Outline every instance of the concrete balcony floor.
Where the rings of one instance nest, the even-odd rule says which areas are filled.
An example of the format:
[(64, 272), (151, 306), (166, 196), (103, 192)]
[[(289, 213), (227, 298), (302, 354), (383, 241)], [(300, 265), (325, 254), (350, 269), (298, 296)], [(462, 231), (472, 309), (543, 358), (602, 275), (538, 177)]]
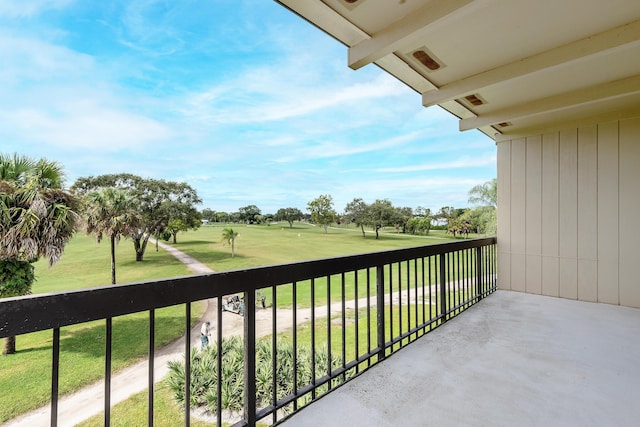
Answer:
[(498, 291), (464, 313), (398, 352), (363, 374), (304, 409), (285, 422), (285, 426), (600, 426), (640, 426), (640, 309), (585, 302), (506, 291)]

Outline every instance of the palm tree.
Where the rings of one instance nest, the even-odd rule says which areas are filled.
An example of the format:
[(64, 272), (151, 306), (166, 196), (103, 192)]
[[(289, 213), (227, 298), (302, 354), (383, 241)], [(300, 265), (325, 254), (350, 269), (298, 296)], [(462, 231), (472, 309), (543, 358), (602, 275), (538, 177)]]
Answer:
[[(59, 260), (66, 245), (79, 226), (80, 218), (78, 214), (79, 200), (62, 187), (64, 175), (62, 168), (58, 163), (44, 159), (35, 160), (25, 156), (0, 154), (0, 298), (28, 295), (35, 280), (33, 263), (41, 257), (47, 258), (51, 267)], [(15, 337), (9, 337), (5, 339), (3, 354), (15, 354)]]
[(238, 232), (234, 232), (234, 230), (230, 227), (223, 229), (221, 242), (222, 241), (223, 245), (226, 245), (228, 242), (231, 246), (232, 252), (232, 259), (234, 256), (234, 246), (235, 240), (238, 236)]
[(469, 203), (477, 205), (497, 207), (497, 179), (495, 178), (482, 184), (476, 185), (470, 190), (468, 194), (469, 198), (468, 199)]
[(484, 223), (484, 232), (488, 234), (495, 234), (497, 231), (497, 179), (496, 178), (479, 185), (474, 186), (468, 193), (469, 197), (468, 201), (472, 204), (480, 205), (480, 207), (475, 209), (480, 209), (480, 215)]
[(107, 187), (92, 192), (87, 195), (86, 204), (86, 230), (87, 234), (95, 234), (99, 244), (105, 234), (109, 239), (110, 243), (111, 263), (111, 272), (112, 284), (116, 284), (115, 244), (120, 240), (121, 236), (126, 236), (132, 231), (138, 230), (139, 226), (140, 218), (136, 210), (136, 201), (124, 190), (112, 187)]

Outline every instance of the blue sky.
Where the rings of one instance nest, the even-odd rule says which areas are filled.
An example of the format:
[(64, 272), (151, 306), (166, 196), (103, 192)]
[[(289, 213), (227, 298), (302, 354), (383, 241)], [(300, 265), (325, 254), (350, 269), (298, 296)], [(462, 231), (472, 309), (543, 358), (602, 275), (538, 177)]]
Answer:
[(286, 206), (305, 210), (308, 202), (322, 194), (330, 194), (339, 213), (356, 196), (370, 203), (378, 199), (388, 199), (396, 206), (439, 208), (443, 206), (466, 207), (468, 189), (496, 176), (496, 144), (478, 131), (459, 133), (456, 118), (438, 107), (422, 108), (420, 95), (371, 64), (355, 72), (347, 67), (347, 48), (282, 7), (270, 0), (93, 1), (85, 0), (0, 0), (0, 152), (23, 154), (57, 161), (64, 166), (69, 187), (78, 177), (125, 172), (146, 177), (186, 182), (197, 190), (204, 203), (199, 207), (229, 212), (254, 203), (266, 214)]

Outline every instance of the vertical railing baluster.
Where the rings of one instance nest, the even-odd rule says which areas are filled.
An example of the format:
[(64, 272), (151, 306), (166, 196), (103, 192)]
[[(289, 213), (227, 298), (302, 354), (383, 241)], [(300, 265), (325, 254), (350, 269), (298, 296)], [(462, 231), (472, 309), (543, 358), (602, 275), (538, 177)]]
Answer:
[[(344, 271), (341, 275), (341, 287), (342, 309), (342, 332), (341, 336), (342, 342), (342, 366), (344, 370), (346, 363), (346, 306), (345, 283), (345, 275)], [(346, 374), (343, 369), (343, 381), (347, 380), (346, 379)]]
[(59, 374), (60, 352), (60, 328), (53, 328), (52, 365), (52, 372), (51, 395), (51, 413), (50, 415), (51, 427), (57, 427), (58, 406), (59, 384)]
[(497, 270), (498, 266), (497, 265), (498, 260), (497, 255), (497, 244), (495, 243), (491, 246), (492, 256), (491, 254), (492, 264), (492, 279), (493, 277), (492, 284), (492, 289), (496, 290), (498, 285)]
[[(457, 297), (457, 301), (454, 306), (460, 307), (462, 303), (462, 284), (460, 271), (461, 265), (461, 261), (462, 251), (455, 251), (453, 255), (454, 255), (454, 262), (451, 267), (454, 278), (453, 282), (454, 284), (454, 293)], [(454, 313), (454, 315), (458, 314), (461, 310), (459, 307)]]
[[(359, 272), (357, 269), (354, 273), (354, 277), (355, 309), (355, 318), (354, 322), (355, 326), (355, 360), (357, 361), (360, 355), (359, 350), (359, 304), (358, 300), (359, 292), (359, 279), (358, 281)], [(360, 365), (356, 363), (356, 373), (360, 372)]]
[(447, 257), (447, 278), (448, 316), (449, 318), (455, 314), (451, 308), (455, 306), (456, 302), (455, 283), (455, 270), (453, 267), (455, 260), (455, 252), (448, 252)]
[(451, 309), (456, 306), (455, 277), (455, 268), (454, 270), (456, 252), (452, 251), (447, 254), (447, 288), (449, 301), (448, 302), (448, 309), (450, 317), (456, 313)]
[(490, 259), (489, 260), (490, 252), (491, 246), (485, 247), (480, 248), (481, 265), (482, 275), (481, 281), (482, 285), (481, 286), (481, 294), (483, 297), (486, 295), (488, 283), (488, 278), (491, 277), (487, 274), (491, 272)]
[[(471, 263), (473, 271), (473, 276), (474, 278), (471, 283), (471, 291), (474, 292), (474, 296), (475, 302), (479, 301), (476, 294), (475, 293), (479, 288), (478, 289), (478, 285), (476, 282), (478, 280), (477, 269), (477, 262), (476, 257), (477, 253), (475, 250), (471, 250)], [(474, 285), (475, 282), (475, 286)]]
[(468, 278), (472, 275), (471, 274), (468, 268), (468, 250), (464, 249), (461, 254), (462, 260), (462, 267), (461, 280), (463, 285), (462, 288), (462, 295), (461, 299), (462, 309), (463, 311), (467, 306), (467, 297), (469, 286)]
[[(422, 310), (422, 314), (421, 325), (424, 326), (426, 322), (426, 318), (425, 297), (425, 259), (423, 256), (421, 259), (421, 271), (420, 275), (421, 279), (422, 295), (422, 305), (421, 303)], [(423, 331), (424, 333), (424, 328)]]
[[(293, 285), (292, 294), (292, 303), (293, 329), (292, 333), (293, 335), (292, 339), (293, 347), (293, 391), (295, 396), (297, 397), (298, 391), (298, 382), (297, 359), (297, 282), (294, 281), (292, 287)], [(293, 400), (293, 406), (295, 412), (298, 408), (298, 400), (297, 398)]]
[(490, 270), (490, 267), (488, 258), (489, 252), (485, 249), (489, 249), (489, 247), (481, 247), (479, 252), (479, 256), (481, 259), (481, 274), (482, 272), (481, 281), (481, 289), (480, 287), (482, 297), (486, 296), (485, 295), (488, 277), (487, 274)]
[(251, 426), (256, 426), (256, 332), (256, 327), (255, 323), (256, 319), (255, 306), (255, 290), (244, 291), (244, 357), (245, 361), (244, 372), (244, 420)]
[(477, 289), (477, 284), (474, 286), (477, 280), (477, 266), (475, 258), (476, 256), (476, 250), (470, 249), (469, 257), (470, 263), (471, 276), (470, 285), (470, 292), (473, 299), (473, 303), (478, 301), (476, 293), (478, 288)]
[[(406, 272), (405, 276), (407, 284), (406, 289), (407, 296), (406, 301), (406, 327), (403, 331), (402, 328), (400, 332), (401, 335), (405, 332), (409, 331), (411, 327), (410, 314), (410, 306), (411, 308), (410, 299), (410, 263), (407, 259), (406, 266), (405, 270)], [(401, 287), (402, 290), (402, 284)]]
[(471, 288), (470, 283), (470, 279), (473, 279), (473, 272), (471, 268), (470, 259), (470, 254), (469, 250), (465, 249), (463, 252), (464, 274), (463, 272), (464, 289), (463, 300), (464, 308), (467, 308), (469, 305), (471, 294), (470, 290)]
[(155, 349), (154, 345), (155, 339), (155, 310), (151, 309), (149, 312), (149, 350), (148, 373), (148, 426), (151, 427), (154, 425), (154, 365)]
[(388, 264), (389, 270), (389, 312), (388, 321), (390, 334), (389, 335), (389, 342), (391, 342), (390, 349), (390, 353), (394, 352), (394, 347), (393, 343), (394, 335), (393, 308), (393, 264)]
[(466, 306), (466, 300), (467, 286), (468, 284), (467, 279), (468, 275), (467, 264), (467, 250), (462, 250), (459, 254), (459, 262), (457, 266), (458, 274), (459, 278), (458, 278), (460, 298), (460, 303), (461, 307), (459, 312), (463, 311)]
[(315, 399), (317, 394), (316, 393), (317, 376), (316, 369), (316, 336), (315, 332), (316, 328), (315, 321), (315, 278), (311, 278), (311, 283), (311, 355), (312, 385), (312, 399)]
[(477, 276), (476, 251), (470, 248), (469, 258), (471, 275), (470, 286), (470, 292), (474, 303), (478, 301), (476, 293), (477, 291), (477, 284), (475, 284), (477, 280)]
[[(403, 326), (402, 303), (402, 263), (401, 261), (397, 263), (398, 265), (398, 275), (397, 279), (398, 283), (398, 311), (399, 315), (398, 324), (398, 336), (401, 336), (403, 331)], [(403, 348), (402, 347), (403, 340), (399, 340), (399, 348)], [(391, 318), (393, 317), (393, 313), (390, 314)], [(394, 337), (392, 335), (392, 340)]]
[[(418, 279), (418, 266), (419, 262), (417, 257), (413, 262), (413, 268), (414, 298), (413, 310), (415, 314), (415, 318), (414, 323), (416, 327), (420, 324), (419, 320), (418, 311), (418, 283), (420, 283)], [(418, 333), (416, 330), (416, 334), (414, 339), (418, 337)]]
[(277, 292), (275, 284), (272, 288), (272, 362), (272, 391), (273, 389), (272, 399), (273, 411), (272, 416), (273, 424), (275, 424), (277, 420), (277, 396), (278, 392), (277, 385), (277, 362), (278, 358), (277, 351), (277, 309), (276, 305), (277, 297)]
[(454, 295), (456, 295), (456, 300), (453, 306), (460, 307), (453, 313), (454, 316), (460, 312), (461, 308), (463, 293), (463, 287), (462, 278), (461, 274), (463, 273), (462, 266), (463, 268), (461, 257), (462, 259), (462, 251), (456, 251), (452, 253), (454, 258), (451, 267), (452, 274), (454, 277), (452, 282), (453, 284)]
[(223, 341), (222, 334), (223, 325), (222, 318), (222, 296), (218, 296), (216, 302), (217, 321), (216, 326), (217, 365), (216, 367), (217, 371), (217, 388), (216, 392), (217, 396), (216, 406), (217, 426), (222, 426), (222, 384), (223, 380), (222, 371), (222, 358), (223, 354), (222, 339)]
[(407, 284), (407, 331), (411, 330), (411, 274), (411, 261), (407, 259), (407, 270), (406, 274)]
[(377, 334), (378, 356), (378, 362), (382, 361), (385, 357), (385, 329), (386, 325), (385, 322), (384, 283), (384, 266), (378, 266), (376, 269), (377, 272), (376, 279), (377, 312)]
[(484, 288), (485, 286), (484, 293), (489, 291), (488, 287), (493, 288), (497, 284), (495, 281), (495, 264), (496, 260), (494, 252), (496, 248), (495, 244), (485, 248), (484, 253), (485, 265)]
[(447, 292), (447, 281), (446, 270), (447, 254), (439, 254), (440, 268), (440, 302), (441, 306), (440, 307), (442, 319), (443, 322), (446, 321), (448, 316), (447, 311), (447, 299), (448, 301)]
[(497, 278), (498, 270), (497, 272), (498, 265), (497, 244), (494, 243), (492, 247), (492, 260), (493, 266), (492, 270), (493, 276), (493, 289), (497, 289), (498, 283), (498, 276)]
[[(433, 329), (433, 308), (434, 304), (433, 301), (434, 295), (436, 299), (436, 305), (437, 303), (437, 293), (435, 289), (435, 285), (432, 282), (432, 269), (433, 257), (429, 255), (428, 259), (427, 270), (427, 279), (429, 296), (428, 300), (429, 306), (429, 321), (430, 325), (429, 330)], [(432, 293), (432, 286), (434, 286), (434, 289)]]
[(450, 317), (454, 317), (455, 312), (452, 308), (456, 306), (457, 304), (455, 269), (454, 267), (455, 263), (456, 256), (456, 252), (452, 251), (447, 253), (447, 278), (448, 304), (448, 309)]
[[(331, 330), (331, 280), (330, 276), (326, 276), (326, 281), (327, 313), (327, 351), (328, 355), (327, 366), (327, 374), (330, 378), (331, 375), (332, 367), (331, 359), (332, 361)], [(330, 391), (332, 387), (332, 383), (329, 379), (328, 386), (328, 390)]]
[[(366, 319), (367, 317), (367, 354), (371, 354), (371, 269), (367, 267), (366, 271), (367, 303), (367, 314)], [(371, 365), (371, 359), (369, 356), (367, 359), (367, 366), (370, 367)]]
[(477, 299), (479, 302), (483, 297), (483, 279), (482, 258), (483, 260), (482, 251), (482, 247), (477, 247), (475, 253), (476, 251), (476, 267), (477, 287), (476, 285)]
[(110, 408), (111, 386), (111, 373), (112, 351), (112, 318), (110, 317), (105, 319), (106, 321), (105, 357), (105, 378), (104, 391), (105, 395), (104, 402), (104, 426), (110, 426)]
[(487, 274), (491, 270), (488, 257), (490, 252), (486, 249), (490, 249), (490, 247), (481, 247), (479, 252), (481, 260), (481, 274), (482, 272), (481, 279), (481, 289), (480, 287), (482, 297), (484, 297), (487, 290), (487, 284), (488, 284), (487, 280), (489, 276)]
[(184, 409), (185, 413), (184, 417), (185, 427), (190, 426), (190, 414), (191, 382), (191, 360), (190, 356), (191, 352), (190, 350), (191, 346), (191, 303), (189, 302), (185, 304), (185, 349), (184, 347), (185, 355), (185, 396)]

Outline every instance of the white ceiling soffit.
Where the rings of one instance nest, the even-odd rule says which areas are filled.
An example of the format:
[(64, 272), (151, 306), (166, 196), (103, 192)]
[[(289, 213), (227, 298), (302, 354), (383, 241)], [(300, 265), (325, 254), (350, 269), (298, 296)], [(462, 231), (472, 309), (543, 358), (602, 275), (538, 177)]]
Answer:
[(621, 118), (637, 113), (640, 107), (640, 0), (306, 0), (275, 0), (348, 46), (347, 65), (356, 70), (368, 64), (374, 63), (421, 94), (423, 106), (439, 105), (461, 119), (460, 130), (478, 129), (495, 139), (591, 120)]

